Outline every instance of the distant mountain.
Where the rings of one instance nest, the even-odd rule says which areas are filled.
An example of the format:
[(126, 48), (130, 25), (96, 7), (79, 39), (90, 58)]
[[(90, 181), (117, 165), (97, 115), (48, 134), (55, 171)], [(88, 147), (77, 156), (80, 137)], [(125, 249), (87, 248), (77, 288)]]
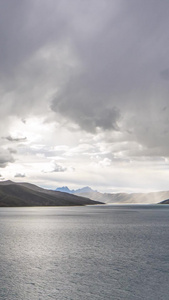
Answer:
[(97, 192), (93, 190), (89, 187), (87, 186), (80, 189), (77, 189), (75, 192), (75, 194), (79, 194), (90, 193)]
[(64, 187), (60, 187), (55, 190), (56, 191), (67, 193), (71, 194), (74, 193), (74, 190), (70, 190), (67, 186), (62, 186)]
[(94, 190), (93, 190), (89, 187), (87, 186), (80, 189), (75, 190), (71, 190), (66, 186), (62, 186), (64, 187), (60, 187), (55, 190), (56, 191), (64, 192), (72, 194), (77, 194), (75, 195), (81, 194), (94, 192)]
[(10, 181), (4, 181), (0, 183), (0, 207), (4, 207), (27, 206), (65, 206), (86, 205), (101, 204), (97, 201), (94, 201), (87, 198), (74, 195), (75, 194), (64, 193), (57, 191), (48, 190), (44, 189), (32, 184), (28, 183), (17, 183)]
[(158, 203), (167, 199), (169, 199), (169, 191), (156, 192), (146, 193), (130, 193), (132, 194), (124, 193), (101, 193), (97, 191), (92, 190), (90, 187), (86, 187), (76, 190), (70, 190), (67, 188), (72, 194), (78, 195), (89, 198), (96, 201), (102, 202), (108, 204), (130, 204), (128, 203), (135, 204), (153, 204)]

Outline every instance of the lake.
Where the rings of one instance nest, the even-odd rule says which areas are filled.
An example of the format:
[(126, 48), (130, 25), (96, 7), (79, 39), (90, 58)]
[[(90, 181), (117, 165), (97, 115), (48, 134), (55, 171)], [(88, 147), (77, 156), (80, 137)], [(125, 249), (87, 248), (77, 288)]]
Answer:
[(6, 208), (0, 208), (0, 299), (11, 300), (48, 300), (52, 299), (83, 300), (87, 299), (98, 300), (108, 299), (117, 300), (135, 300), (139, 299), (154, 300), (169, 300), (169, 205), (135, 205), (109, 206), (104, 206), (66, 207)]

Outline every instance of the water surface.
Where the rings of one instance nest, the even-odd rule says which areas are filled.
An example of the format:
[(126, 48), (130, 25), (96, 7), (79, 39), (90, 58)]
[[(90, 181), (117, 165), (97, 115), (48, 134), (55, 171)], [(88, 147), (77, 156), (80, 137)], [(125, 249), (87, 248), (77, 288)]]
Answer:
[(13, 300), (47, 300), (52, 299), (67, 300), (86, 299), (99, 300), (108, 299), (119, 300), (123, 299), (128, 300), (146, 299), (151, 300), (169, 300), (169, 205), (129, 205), (127, 206), (104, 206), (31, 208), (0, 208), (0, 299)]

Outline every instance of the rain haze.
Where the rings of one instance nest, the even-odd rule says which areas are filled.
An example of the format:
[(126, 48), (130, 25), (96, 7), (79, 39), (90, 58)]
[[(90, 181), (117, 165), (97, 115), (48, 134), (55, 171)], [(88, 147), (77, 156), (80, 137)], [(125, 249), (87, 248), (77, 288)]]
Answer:
[(11, 1), (1, 1), (0, 6), (0, 117), (0, 180), (27, 181), (46, 188), (54, 189), (59, 186), (67, 185), (72, 189), (88, 185), (102, 192), (139, 192), (169, 190), (169, 30), (169, 1), (144, 0), (96, 0), (88, 1), (74, 0), (42, 1), (26, 0), (13, 0)]

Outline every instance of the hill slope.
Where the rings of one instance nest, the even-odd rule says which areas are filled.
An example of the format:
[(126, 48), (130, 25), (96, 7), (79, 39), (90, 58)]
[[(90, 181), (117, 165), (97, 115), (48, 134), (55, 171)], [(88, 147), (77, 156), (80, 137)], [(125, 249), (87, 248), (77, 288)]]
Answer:
[(167, 199), (163, 201), (158, 204), (169, 204), (169, 199)]
[(0, 182), (0, 206), (3, 207), (27, 206), (66, 206), (85, 205), (100, 204), (99, 202), (91, 200), (87, 198), (65, 193), (48, 190), (44, 189), (32, 184), (26, 183), (15, 183), (11, 181)]

